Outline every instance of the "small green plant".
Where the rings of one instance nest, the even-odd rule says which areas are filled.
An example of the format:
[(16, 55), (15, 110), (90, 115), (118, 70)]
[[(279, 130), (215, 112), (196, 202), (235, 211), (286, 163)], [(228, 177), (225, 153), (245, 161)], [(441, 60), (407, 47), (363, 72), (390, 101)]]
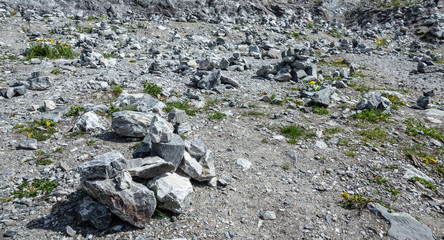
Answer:
[(286, 171), (290, 169), (290, 166), (287, 164), (283, 164), (281, 167), (282, 169)]
[(61, 153), (66, 149), (63, 147), (59, 147), (55, 149), (54, 152), (57, 153)]
[(55, 180), (51, 180), (47, 178), (42, 178), (44, 179), (34, 179), (32, 183), (27, 182), (29, 181), (25, 181), (19, 186), (18, 187), (18, 191), (14, 191), (13, 194), (14, 198), (31, 198), (36, 197), (39, 193), (40, 191), (40, 194), (47, 195), (51, 193), (58, 185), (58, 184)]
[(245, 116), (264, 116), (265, 114), (266, 113), (255, 111), (246, 111), (248, 112), (243, 112), (242, 115)]
[(385, 189), (389, 192), (394, 196), (398, 195), (401, 191), (401, 190), (391, 187), (386, 187)]
[(85, 110), (84, 107), (83, 107), (76, 105), (75, 106), (71, 106), (70, 110), (66, 113), (66, 116), (79, 116), (81, 112)]
[(67, 43), (55, 42), (51, 39), (37, 39), (35, 43), (31, 43), (25, 54), (27, 60), (34, 58), (47, 58), (51, 59), (64, 58), (68, 59), (73, 58), (78, 55), (73, 51), (71, 46)]
[(59, 75), (61, 72), (62, 71), (58, 68), (54, 68), (50, 73), (54, 75)]
[(316, 134), (316, 133), (305, 130), (303, 127), (296, 125), (288, 125), (280, 128), (281, 133), (288, 139), (287, 142), (291, 144), (296, 144), (298, 139), (302, 137), (306, 138), (305, 139), (314, 137)]
[(146, 82), (143, 83), (144, 89), (144, 93), (150, 94), (151, 96), (155, 97), (159, 95), (163, 90), (163, 89), (154, 83)]
[(339, 29), (335, 28), (331, 30), (328, 32), (329, 35), (333, 37), (340, 38), (342, 37), (342, 33)]
[(359, 209), (362, 213), (362, 211), (366, 206), (369, 203), (374, 201), (374, 199), (360, 194), (354, 193), (351, 197), (348, 193), (344, 192), (341, 196), (342, 196), (342, 205), (344, 208), (353, 209)]
[(418, 182), (423, 185), (427, 188), (428, 188), (435, 192), (438, 192), (437, 188), (431, 183), (425, 179), (418, 177), (414, 177), (410, 179), (414, 182)]
[(349, 145), (349, 141), (347, 139), (343, 139), (341, 137), (338, 141), (337, 145), (340, 146), (348, 146)]
[(115, 98), (119, 97), (122, 92), (122, 87), (120, 85), (114, 84), (112, 86), (112, 92)]
[(344, 155), (348, 156), (349, 157), (353, 157), (353, 158), (357, 156), (357, 154), (353, 151), (349, 150), (345, 150), (347, 151), (344, 151)]
[(375, 175), (369, 178), (369, 180), (373, 182), (376, 182), (378, 184), (384, 184), (388, 182), (388, 179), (384, 178), (380, 175)]
[(380, 94), (384, 97), (385, 97), (390, 100), (392, 104), (391, 107), (393, 109), (398, 110), (400, 105), (405, 105), (405, 102), (400, 100), (401, 99), (397, 96), (393, 94), (384, 93)]
[(338, 127), (334, 127), (336, 128), (331, 128), (325, 129), (326, 132), (330, 134), (335, 134), (343, 131), (345, 129)]
[(175, 101), (173, 102), (168, 102), (166, 103), (167, 107), (164, 107), (163, 110), (164, 111), (168, 113), (174, 108), (180, 109), (185, 111), (187, 115), (191, 116), (195, 116), (197, 112), (197, 110), (192, 109), (192, 106), (189, 101)]
[(313, 107), (312, 110), (313, 113), (320, 115), (328, 115), (329, 113), (328, 109), (324, 107)]
[(121, 111), (119, 110), (121, 109), (116, 106), (112, 104), (111, 104), (109, 108), (108, 109), (107, 114), (108, 112), (108, 116), (110, 116), (115, 112)]
[(379, 110), (377, 110), (373, 108), (374, 109), (369, 110), (365, 110), (351, 115), (351, 118), (356, 119), (363, 120), (374, 123), (378, 123), (382, 121), (385, 122), (387, 122), (389, 117), (392, 115), (389, 113), (385, 113)]
[(377, 37), (375, 41), (376, 48), (379, 49), (388, 45), (388, 37), (386, 36), (382, 37)]
[(376, 140), (380, 141), (384, 141), (386, 139), (387, 133), (385, 130), (380, 127), (376, 127), (372, 129), (368, 129), (361, 131), (357, 132), (361, 135), (365, 137), (364, 138)]
[(412, 118), (407, 118), (405, 121), (407, 128), (405, 132), (410, 136), (417, 136), (421, 134), (427, 137), (429, 137), (442, 141), (444, 141), (444, 136), (443, 129), (441, 128), (429, 128), (420, 122)]
[(74, 132), (70, 134), (69, 133), (69, 137), (73, 138), (76, 137), (84, 135), (86, 133), (83, 131), (78, 131)]
[(394, 169), (398, 169), (399, 168), (398, 165), (387, 165), (386, 168), (394, 170)]
[(225, 116), (226, 118), (226, 114), (219, 112), (215, 112), (213, 113), (209, 113), (209, 120), (222, 120)]
[(96, 142), (95, 140), (91, 140), (87, 142), (88, 147), (89, 146), (93, 146)]
[(41, 119), (39, 120), (35, 120), (32, 122), (28, 123), (28, 126), (26, 127), (23, 125), (18, 125), (14, 126), (14, 131), (19, 132), (28, 132), (27, 136), (35, 139), (38, 141), (44, 141), (50, 138), (53, 134), (57, 132), (55, 128), (56, 123), (52, 120), (48, 119)]
[(137, 149), (142, 143), (143, 142), (139, 142), (135, 144), (131, 146), (130, 145), (130, 149), (133, 150)]

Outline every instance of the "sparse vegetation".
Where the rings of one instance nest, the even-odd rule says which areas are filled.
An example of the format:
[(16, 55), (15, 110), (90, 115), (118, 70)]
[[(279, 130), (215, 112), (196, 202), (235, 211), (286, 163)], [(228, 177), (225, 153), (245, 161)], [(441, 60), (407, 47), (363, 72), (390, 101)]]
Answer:
[(365, 110), (351, 115), (351, 118), (360, 120), (364, 120), (373, 123), (378, 123), (382, 121), (387, 123), (388, 119), (391, 115), (390, 113), (385, 113), (379, 110), (373, 109), (369, 110)]
[(219, 112), (215, 112), (213, 113), (209, 113), (209, 120), (222, 120), (225, 116), (226, 118), (226, 114)]
[(405, 132), (410, 136), (417, 136), (421, 135), (432, 138), (442, 141), (444, 141), (444, 132), (442, 128), (430, 128), (425, 126), (425, 125), (418, 121), (412, 118), (407, 118), (405, 121), (407, 128)]
[(163, 89), (154, 83), (146, 82), (143, 83), (144, 89), (144, 93), (150, 94), (151, 96), (156, 97), (163, 91)]
[(164, 111), (168, 113), (174, 108), (180, 109), (185, 111), (187, 115), (191, 116), (195, 116), (198, 111), (194, 109), (192, 109), (192, 106), (189, 101), (176, 101), (174, 102), (168, 102), (166, 103), (167, 107), (164, 107), (163, 110)]
[(71, 46), (67, 43), (55, 42), (51, 39), (38, 39), (33, 43), (31, 43), (25, 54), (27, 60), (34, 58), (47, 58), (51, 59), (64, 58), (73, 58), (78, 55), (73, 51)]
[(294, 125), (287, 125), (289, 126), (284, 126), (280, 128), (281, 131), (288, 140), (288, 143), (295, 144), (299, 138), (303, 137), (305, 139), (314, 137), (316, 134), (307, 130), (300, 126)]
[(15, 198), (32, 198), (36, 197), (39, 193), (43, 195), (47, 195), (51, 193), (58, 185), (58, 184), (55, 180), (51, 180), (47, 178), (43, 178), (41, 179), (34, 179), (32, 183), (25, 181), (19, 186), (18, 185), (18, 190), (13, 192), (14, 199)]
[(34, 121), (27, 124), (28, 125), (27, 127), (23, 125), (15, 125), (13, 129), (17, 132), (21, 133), (22, 132), (28, 132), (27, 136), (35, 139), (38, 141), (44, 141), (50, 138), (53, 134), (57, 132), (55, 128), (56, 123), (52, 120), (48, 119), (42, 119), (38, 120), (34, 120)]
[(70, 110), (66, 113), (66, 116), (79, 116), (81, 112), (85, 110), (84, 107), (83, 107), (76, 105), (75, 106), (71, 106)]

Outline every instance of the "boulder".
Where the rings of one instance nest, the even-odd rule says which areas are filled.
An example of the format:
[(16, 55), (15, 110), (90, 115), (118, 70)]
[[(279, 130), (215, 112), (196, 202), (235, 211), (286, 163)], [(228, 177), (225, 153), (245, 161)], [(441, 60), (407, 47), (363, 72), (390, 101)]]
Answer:
[(331, 96), (335, 93), (336, 89), (336, 88), (329, 86), (328, 86), (324, 88), (314, 93), (315, 94), (311, 97), (311, 101), (317, 104), (324, 105), (322, 106), (328, 107), (330, 104), (330, 100)]
[(105, 125), (101, 122), (99, 116), (93, 112), (91, 111), (83, 114), (75, 124), (73, 128), (73, 132), (79, 131), (83, 131), (89, 133), (100, 133), (106, 130), (106, 129)]
[(179, 135), (173, 133), (171, 141), (167, 142), (152, 143), (152, 155), (160, 157), (166, 161), (171, 163), (175, 165), (174, 172), (180, 164), (182, 160), (185, 149), (185, 145), (183, 141)]
[(172, 123), (183, 123), (187, 121), (188, 120), (188, 116), (184, 110), (180, 110), (180, 109), (173, 108), (168, 115), (168, 121)]
[(182, 171), (192, 178), (196, 180), (196, 179), (200, 179), (202, 176), (202, 167), (196, 159), (192, 157), (191, 156), (188, 152), (185, 152), (184, 155), (181, 165), (179, 167)]
[(204, 156), (200, 158), (199, 163), (202, 167), (202, 173), (198, 178), (197, 176), (196, 180), (201, 181), (208, 181), (212, 179), (212, 178), (216, 176), (215, 168), (214, 163), (213, 154), (211, 150), (207, 150), (207, 151)]
[(173, 131), (165, 120), (160, 117), (156, 116), (155, 115), (152, 119), (149, 129), (149, 134), (151, 138), (152, 143), (168, 142), (171, 141), (173, 135)]
[(135, 176), (144, 179), (150, 179), (155, 177), (172, 171), (176, 168), (174, 164), (170, 162), (166, 162), (166, 161), (159, 157), (151, 157), (149, 158), (139, 159), (135, 159), (128, 161), (133, 163), (130, 165), (134, 165), (134, 161), (135, 162), (138, 161), (140, 166), (135, 166), (131, 168), (127, 169), (131, 176)]
[(359, 102), (356, 106), (357, 110), (370, 110), (374, 108), (375, 109), (382, 111), (389, 110), (389, 109), (391, 105), (391, 101), (381, 95), (383, 93), (379, 92), (370, 92), (364, 95), (364, 99)]
[(87, 180), (82, 182), (82, 190), (104, 205), (113, 213), (123, 220), (139, 228), (142, 228), (148, 225), (149, 221), (155, 210), (157, 202), (154, 193), (142, 184), (131, 182), (130, 181), (129, 188), (122, 190), (117, 187), (115, 180), (111, 179), (107, 179), (103, 180)]
[(112, 114), (112, 128), (115, 132), (121, 136), (128, 137), (142, 137), (146, 136), (149, 132), (150, 124), (152, 120), (155, 115), (151, 113), (140, 112), (128, 111), (119, 111), (121, 112), (116, 112)]
[(112, 151), (107, 153), (97, 156), (92, 160), (84, 163), (79, 166), (78, 170), (81, 175), (82, 179), (93, 179), (98, 178), (103, 179), (107, 179), (115, 177), (121, 170), (125, 169), (127, 164), (125, 158), (120, 152), (116, 151)]
[(143, 93), (131, 94), (126, 93), (122, 93), (113, 103), (116, 107), (135, 106), (137, 111), (149, 113), (153, 109), (161, 109), (166, 106), (164, 103), (152, 97), (151, 95)]
[(19, 143), (18, 147), (21, 149), (32, 150), (36, 150), (38, 149), (37, 140), (32, 138), (25, 138)]
[(34, 72), (33, 74), (32, 72), (32, 77), (26, 80), (27, 81), (29, 85), (28, 89), (33, 90), (45, 90), (51, 87), (52, 85), (52, 84), (49, 79), (49, 77), (43, 77), (41, 72)]
[(197, 87), (204, 89), (212, 89), (221, 84), (221, 70), (219, 69), (217, 70), (215, 70), (209, 74), (205, 76), (197, 83)]
[(95, 228), (101, 230), (105, 229), (109, 227), (112, 221), (112, 215), (110, 211), (100, 203), (93, 200), (90, 196), (85, 196), (80, 202), (76, 210), (76, 215), (77, 219), (80, 224), (89, 224)]
[(198, 139), (194, 139), (190, 140), (186, 140), (185, 143), (185, 147), (187, 151), (192, 157), (196, 159), (200, 159), (203, 155), (204, 156), (207, 150), (207, 149), (202, 140)]
[(183, 213), (187, 209), (190, 204), (192, 199), (193, 187), (189, 179), (189, 178), (181, 176), (175, 173), (167, 173), (153, 179), (149, 184), (149, 188), (156, 192), (156, 196), (158, 201), (160, 202), (159, 205), (166, 209), (176, 213)]
[(141, 143), (135, 150), (132, 155), (134, 159), (135, 158), (144, 158), (150, 156), (152, 147), (152, 144), (150, 135), (149, 134), (145, 136), (145, 137)]

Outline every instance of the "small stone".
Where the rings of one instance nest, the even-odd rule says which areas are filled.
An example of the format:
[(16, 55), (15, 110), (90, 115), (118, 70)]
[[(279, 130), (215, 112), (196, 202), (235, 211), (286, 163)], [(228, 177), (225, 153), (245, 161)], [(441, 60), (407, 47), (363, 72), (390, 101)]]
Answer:
[(113, 151), (97, 156), (92, 160), (84, 163), (79, 166), (78, 169), (83, 179), (88, 179), (100, 178), (105, 179), (112, 178), (118, 174), (121, 170), (126, 168), (126, 160), (120, 152), (116, 151)]
[(242, 167), (243, 171), (245, 171), (251, 168), (252, 167), (252, 163), (249, 161), (243, 158), (239, 158), (236, 160), (236, 164)]
[(36, 150), (38, 149), (37, 140), (32, 138), (24, 138), (19, 144), (19, 148), (23, 149), (32, 150)]
[(66, 230), (67, 236), (68, 234), (71, 238), (72, 237), (76, 236), (76, 231), (71, 228), (70, 226), (66, 226)]
[(276, 219), (276, 215), (274, 211), (265, 211), (265, 212), (261, 214), (260, 218), (263, 220), (274, 220)]
[(77, 209), (76, 213), (77, 219), (81, 225), (84, 223), (91, 224), (95, 228), (101, 230), (105, 229), (109, 227), (112, 221), (112, 215), (110, 211), (106, 209), (103, 205), (98, 202), (94, 201), (90, 196), (85, 196), (80, 202)]
[(130, 189), (132, 180), (132, 178), (129, 172), (125, 171), (124, 171), (120, 173), (115, 177), (115, 178), (117, 185), (117, 187), (121, 190)]
[(151, 139), (152, 143), (162, 143), (160, 142), (166, 143), (172, 140), (173, 133), (172, 129), (170, 129), (169, 125), (161, 118), (157, 116), (154, 116), (152, 120), (149, 128), (149, 132)]
[(53, 101), (49, 100), (45, 100), (44, 103), (45, 112), (46, 111), (48, 111), (56, 109), (56, 105)]

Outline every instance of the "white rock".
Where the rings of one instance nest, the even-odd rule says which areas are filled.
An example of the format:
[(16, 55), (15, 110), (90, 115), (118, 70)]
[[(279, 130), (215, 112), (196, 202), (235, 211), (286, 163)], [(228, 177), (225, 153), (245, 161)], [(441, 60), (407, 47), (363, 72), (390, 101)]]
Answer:
[(149, 132), (151, 139), (153, 143), (168, 142), (170, 142), (172, 138), (173, 132), (173, 131), (165, 120), (157, 116), (154, 116), (152, 120), (150, 125)]
[(242, 167), (243, 170), (245, 171), (251, 168), (252, 167), (252, 163), (246, 159), (242, 158), (238, 158), (236, 161), (236, 164)]
[(192, 198), (193, 188), (189, 178), (181, 176), (175, 173), (167, 173), (153, 179), (150, 183), (149, 188), (156, 192), (156, 197), (162, 207), (176, 213), (182, 213), (187, 209), (190, 204)]

